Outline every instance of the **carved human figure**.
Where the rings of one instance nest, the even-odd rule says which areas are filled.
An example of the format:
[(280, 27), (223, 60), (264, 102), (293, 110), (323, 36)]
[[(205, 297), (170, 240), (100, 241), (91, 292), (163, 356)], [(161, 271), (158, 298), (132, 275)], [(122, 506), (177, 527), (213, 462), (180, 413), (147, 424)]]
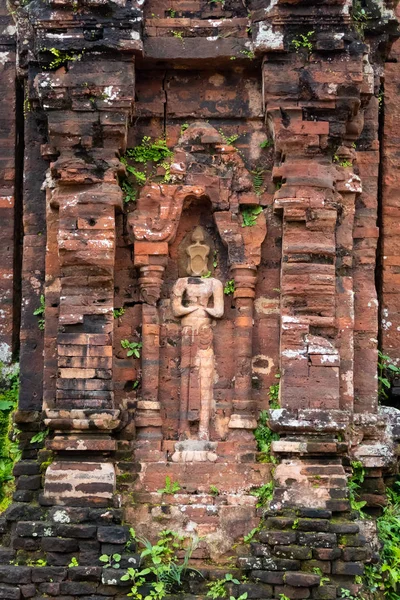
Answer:
[(207, 263), (210, 250), (209, 246), (204, 243), (204, 233), (201, 227), (196, 227), (191, 236), (192, 244), (188, 246), (186, 251), (188, 259), (187, 269), (188, 277), (178, 279), (172, 290), (172, 310), (174, 315), (181, 318), (183, 328), (182, 334), (180, 409), (179, 436), (181, 440), (190, 439), (191, 435), (191, 423), (198, 422), (198, 431), (195, 439), (204, 440), (209, 440), (210, 419), (214, 402), (213, 395), (213, 389), (215, 362), (214, 358), (212, 325), (215, 318), (222, 318), (224, 306), (223, 286), (221, 282), (214, 278), (202, 278), (208, 271)]

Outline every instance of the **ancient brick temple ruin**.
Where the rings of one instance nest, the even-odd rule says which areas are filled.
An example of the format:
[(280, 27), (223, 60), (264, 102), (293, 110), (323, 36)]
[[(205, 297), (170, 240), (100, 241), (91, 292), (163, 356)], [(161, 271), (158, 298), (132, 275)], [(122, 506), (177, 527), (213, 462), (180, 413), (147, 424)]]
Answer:
[[(145, 536), (154, 545), (166, 529), (192, 542), (191, 570), (180, 588), (166, 586), (169, 597), (204, 598), (214, 581), (225, 578), (227, 595), (257, 600), (268, 598), (333, 600), (345, 593), (361, 598), (365, 565), (380, 564), (375, 521), (386, 501), (385, 488), (394, 484), (400, 435), (400, 379), (393, 379), (386, 406), (378, 405), (378, 348), (396, 365), (400, 357), (400, 43), (394, 2), (387, 0), (115, 0), (2, 0), (0, 8), (0, 357), (3, 363), (20, 362), (20, 398), (13, 420), (22, 455), (14, 467), (15, 485), (11, 503), (0, 518), (0, 599), (123, 600), (131, 590)], [(357, 497), (370, 519), (360, 519), (349, 484), (356, 464), (362, 470)], [(271, 444), (264, 453), (257, 441), (262, 427), (269, 432)], [(156, 593), (150, 576), (133, 598)]]

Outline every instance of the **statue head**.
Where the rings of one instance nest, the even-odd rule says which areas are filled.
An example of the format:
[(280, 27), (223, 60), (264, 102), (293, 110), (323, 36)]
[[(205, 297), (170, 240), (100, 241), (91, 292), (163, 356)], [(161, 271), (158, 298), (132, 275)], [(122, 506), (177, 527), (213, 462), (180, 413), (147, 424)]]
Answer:
[(210, 247), (204, 243), (205, 237), (202, 227), (198, 226), (192, 231), (191, 239), (193, 243), (188, 246), (186, 251), (188, 256), (187, 272), (189, 276), (195, 276), (200, 277), (208, 272), (208, 258), (210, 251)]

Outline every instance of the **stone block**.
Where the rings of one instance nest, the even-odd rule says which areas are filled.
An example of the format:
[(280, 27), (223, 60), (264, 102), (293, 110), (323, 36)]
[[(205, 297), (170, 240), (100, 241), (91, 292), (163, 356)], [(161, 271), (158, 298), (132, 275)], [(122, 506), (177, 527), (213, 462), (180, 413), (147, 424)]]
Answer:
[(274, 549), (274, 554), (279, 558), (284, 558), (292, 560), (307, 560), (312, 558), (312, 549), (302, 546), (290, 545), (292, 546), (283, 546), (277, 545)]
[(316, 548), (320, 547), (327, 548), (331, 548), (337, 545), (337, 538), (336, 534), (330, 533), (310, 532), (299, 532), (298, 539), (299, 545), (304, 545), (308, 547)]
[(335, 575), (342, 575), (355, 576), (362, 575), (364, 571), (364, 564), (359, 562), (350, 562), (334, 561), (332, 564), (332, 573)]
[(20, 600), (21, 598), (21, 592), (19, 588), (19, 587), (0, 585), (0, 597), (4, 600)]
[(311, 587), (319, 585), (320, 581), (320, 575), (314, 575), (309, 573), (293, 572), (287, 572), (284, 576), (284, 580), (285, 584), (294, 587)]
[(97, 538), (100, 542), (114, 544), (122, 544), (126, 543), (127, 539), (127, 532), (124, 527), (112, 526), (105, 527), (99, 526), (97, 532)]

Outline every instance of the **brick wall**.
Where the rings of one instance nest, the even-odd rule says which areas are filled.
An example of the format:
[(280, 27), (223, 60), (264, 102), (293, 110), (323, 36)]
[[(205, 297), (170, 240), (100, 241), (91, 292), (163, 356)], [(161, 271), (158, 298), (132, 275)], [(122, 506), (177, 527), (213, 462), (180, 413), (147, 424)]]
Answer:
[(16, 334), (14, 326), (18, 328), (18, 311), (15, 311), (14, 303), (18, 304), (19, 298), (15, 295), (14, 284), (14, 267), (16, 263), (16, 250), (14, 240), (18, 242), (15, 237), (15, 227), (14, 218), (19, 191), (16, 187), (16, 158), (15, 154), (16, 144), (16, 71), (15, 24), (8, 12), (4, 2), (0, 8), (0, 139), (0, 216), (1, 226), (0, 255), (2, 256), (0, 278), (0, 360), (6, 363), (10, 361), (16, 346)]

